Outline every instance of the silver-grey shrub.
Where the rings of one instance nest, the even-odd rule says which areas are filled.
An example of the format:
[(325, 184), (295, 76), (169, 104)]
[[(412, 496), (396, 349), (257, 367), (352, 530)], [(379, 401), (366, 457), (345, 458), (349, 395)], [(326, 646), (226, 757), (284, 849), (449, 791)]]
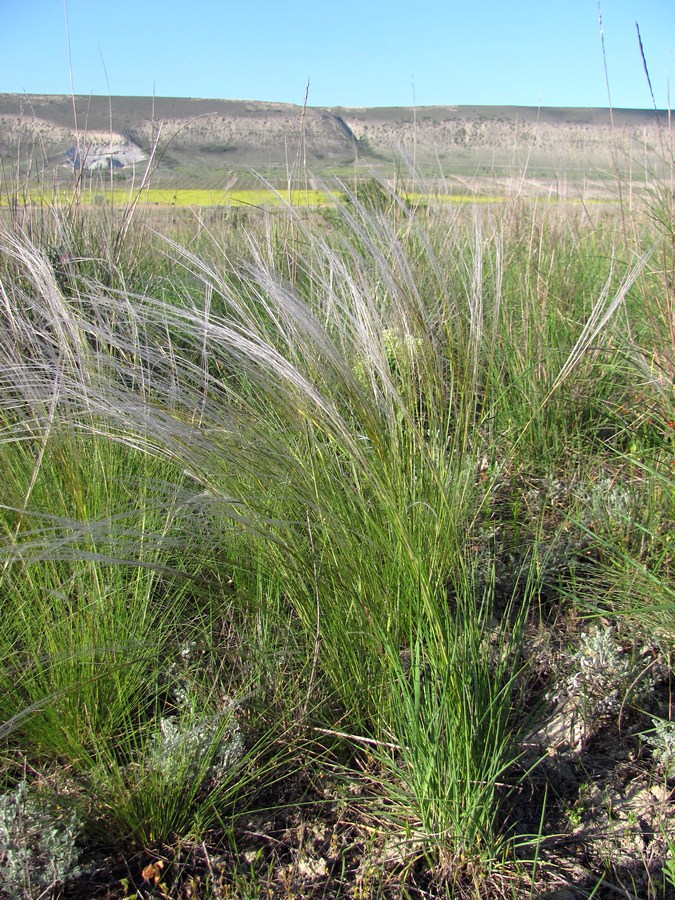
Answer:
[(21, 780), (13, 791), (0, 796), (0, 890), (4, 890), (11, 900), (22, 898), (30, 900), (49, 896), (52, 889), (64, 883), (69, 876), (75, 874), (80, 851), (76, 843), (81, 832), (82, 824), (77, 814), (61, 810), (57, 819), (54, 807), (41, 801), (29, 787), (25, 780)]

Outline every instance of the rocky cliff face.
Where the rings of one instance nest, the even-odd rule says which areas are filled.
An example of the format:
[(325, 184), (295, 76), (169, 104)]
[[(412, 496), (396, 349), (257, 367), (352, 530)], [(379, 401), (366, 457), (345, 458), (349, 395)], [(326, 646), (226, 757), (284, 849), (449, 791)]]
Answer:
[[(657, 148), (660, 137), (655, 113), (641, 110), (614, 110), (614, 127), (607, 109), (539, 109), (520, 107), (423, 107), (416, 109), (335, 109), (360, 144), (381, 154), (398, 150), (409, 158), (447, 160), (472, 156), (479, 160), (511, 160), (517, 165), (531, 156), (551, 164), (576, 158), (609, 164), (612, 148), (634, 153), (637, 148)], [(667, 126), (665, 112), (661, 117), (661, 127)]]
[(90, 144), (104, 145), (108, 134), (116, 145), (122, 142), (140, 147), (147, 154), (158, 140), (159, 145), (169, 147), (169, 153), (189, 150), (207, 153), (228, 153), (242, 163), (249, 155), (257, 159), (266, 150), (278, 163), (300, 152), (310, 160), (342, 160), (355, 157), (356, 141), (349, 128), (340, 116), (329, 110), (299, 107), (283, 104), (171, 99), (131, 98), (112, 98), (112, 121), (107, 97), (77, 98), (74, 112), (71, 98), (64, 97), (0, 95), (0, 146), (4, 147), (3, 156), (9, 156), (22, 144), (38, 144), (48, 156), (67, 151), (78, 141)]
[(0, 94), (0, 156), (15, 159), (30, 146), (53, 160), (68, 152), (78, 141), (103, 148), (113, 142), (125, 151), (116, 157), (125, 166), (127, 157), (135, 161), (150, 153), (156, 142), (168, 164), (208, 168), (256, 166), (286, 166), (298, 161), (314, 166), (345, 164), (356, 160), (392, 160), (402, 155), (422, 165), (467, 160), (520, 165), (531, 156), (553, 167), (576, 158), (609, 165), (612, 147), (634, 155), (659, 147), (659, 130), (654, 111), (615, 110), (613, 130), (607, 109), (540, 109), (509, 107), (440, 107), (360, 109), (342, 108), (326, 109), (260, 102), (164, 98), (67, 97)]

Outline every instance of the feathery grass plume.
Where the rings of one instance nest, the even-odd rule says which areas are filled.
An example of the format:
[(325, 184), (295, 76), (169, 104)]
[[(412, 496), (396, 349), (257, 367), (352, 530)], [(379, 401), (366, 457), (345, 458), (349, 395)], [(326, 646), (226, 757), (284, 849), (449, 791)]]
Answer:
[[(7, 622), (0, 638), (0, 737), (13, 754), (20, 754), (47, 773), (57, 766), (54, 802), (79, 810), (87, 834), (134, 844), (166, 841), (224, 818), (266, 779), (276, 778), (287, 757), (275, 751), (275, 741), (286, 726), (247, 709), (246, 721), (257, 723), (250, 735), (239, 728), (240, 706), (252, 706), (251, 684), (265, 678), (271, 664), (261, 653), (260, 664), (242, 663), (242, 645), (214, 640), (211, 621), (221, 614), (222, 596), (213, 583), (198, 584), (205, 559), (187, 535), (199, 536), (198, 519), (191, 515), (189, 528), (179, 525), (186, 510), (176, 510), (181, 478), (164, 463), (97, 436), (69, 434), (61, 421), (59, 433), (51, 432), (36, 475), (29, 442), (5, 443), (0, 449), (5, 477), (18, 499), (32, 486), (30, 506), (1, 507), (4, 565), (0, 578), (0, 609)], [(191, 632), (199, 636), (202, 646), (184, 637)]]
[[(210, 271), (200, 259), (185, 259), (204, 281), (214, 309), (224, 307), (223, 315), (214, 315), (207, 306), (174, 307), (151, 298), (79, 295), (77, 312), (65, 312), (65, 322), (77, 321), (95, 365), (70, 365), (65, 387), (72, 411), (79, 391), (81, 411), (92, 409), (100, 420), (123, 420), (117, 436), (172, 457), (220, 501), (238, 522), (245, 518), (256, 531), (271, 535), (283, 552), (282, 564), (307, 565), (307, 511), (316, 546), (339, 590), (347, 589), (357, 644), (367, 638), (371, 603), (388, 605), (403, 583), (392, 569), (372, 600), (364, 601), (362, 587), (345, 583), (342, 559), (352, 559), (355, 548), (374, 563), (390, 545), (405, 575), (418, 587), (416, 542), (444, 532), (434, 506), (449, 507), (448, 487), (461, 496), (468, 483), (463, 456), (446, 452), (450, 443), (466, 441), (467, 416), (462, 417), (463, 396), (447, 395), (438, 355), (431, 352), (445, 336), (435, 334), (396, 236), (385, 232), (379, 247), (366, 231), (372, 222), (353, 223), (370, 256), (352, 245), (341, 253), (325, 245), (316, 256), (323, 264), (309, 287), (333, 308), (325, 321), (258, 256), (238, 273)], [(355, 275), (340, 278), (333, 291), (325, 281), (350, 262)], [(374, 540), (374, 547), (353, 546), (358, 531)], [(314, 578), (314, 564), (298, 577), (303, 588)], [(390, 610), (386, 618), (406, 629), (404, 618)], [(370, 678), (361, 674), (356, 680), (370, 694)], [(399, 258), (388, 262), (384, 253), (393, 246)], [(330, 550), (324, 549), (327, 522), (330, 526)], [(87, 371), (87, 387), (73, 376)], [(409, 341), (406, 333), (411, 326), (420, 332)], [(240, 453), (247, 442), (257, 456)], [(444, 552), (431, 537), (432, 553)], [(426, 527), (430, 516), (436, 517), (431, 533)], [(457, 410), (460, 427), (449, 421)], [(138, 391), (127, 391), (128, 383), (140, 385)], [(355, 681), (352, 671), (341, 682)]]
[[(489, 210), (477, 212), (469, 230), (452, 210), (433, 219), (393, 196), (390, 206), (365, 206), (355, 197), (326, 213), (293, 209), (268, 214), (251, 231), (246, 249), (233, 258), (218, 234), (198, 252), (165, 242), (171, 280), (162, 290), (132, 292), (125, 284), (102, 281), (95, 272), (61, 283), (40, 248), (10, 230), (0, 236), (6, 258), (0, 337), (1, 419), (14, 498), (5, 511), (5, 577), (24, 587), (26, 617), (7, 647), (25, 697), (14, 696), (5, 716), (33, 708), (41, 714), (15, 720), (15, 738), (51, 719), (42, 740), (54, 739), (63, 686), (86, 685), (89, 706), (114, 713), (110, 722), (70, 716), (68, 753), (108, 784), (120, 820), (154, 841), (177, 819), (175, 795), (163, 824), (134, 812), (144, 778), (134, 779), (158, 747), (157, 728), (179, 748), (181, 785), (189, 775), (194, 731), (215, 712), (207, 701), (202, 714), (161, 727), (161, 713), (133, 718), (143, 677), (158, 696), (159, 661), (175, 641), (175, 614), (196, 615), (201, 595), (185, 587), (185, 607), (173, 608), (174, 576), (206, 571), (216, 579), (231, 576), (243, 620), (254, 605), (263, 632), (281, 644), (282, 623), (292, 622), (306, 687), (299, 709), (318, 724), (398, 748), (379, 763), (403, 818), (410, 814), (430, 845), (451, 860), (494, 856), (498, 843), (499, 780), (517, 753), (511, 702), (524, 616), (540, 580), (536, 535), (505, 615), (496, 612), (495, 561), (474, 550), (474, 537), (491, 510), (491, 490), (500, 472), (524, 464), (518, 453), (536, 423), (547, 442), (564, 416), (541, 417), (594, 354), (597, 340), (623, 302), (639, 265), (617, 291), (570, 301), (562, 337), (556, 334), (554, 300), (541, 309), (541, 278), (510, 306), (504, 300), (506, 247)], [(102, 482), (97, 516), (66, 487), (58, 503), (35, 509), (44, 483), (59, 484), (58, 445), (65, 434), (76, 443), (85, 434), (98, 449), (74, 481), (104, 479), (96, 452), (138, 464), (141, 453), (153, 458), (143, 491), (132, 491), (133, 479), (119, 478), (130, 494), (120, 510), (119, 490)], [(113, 693), (102, 705), (94, 695), (101, 663), (121, 646), (128, 685), (110, 669), (104, 682)], [(86, 641), (68, 643), (68, 604), (76, 605)], [(27, 619), (42, 580), (43, 640)], [(111, 569), (115, 535), (139, 565)], [(205, 774), (218, 756), (218, 735), (208, 729)], [(138, 654), (121, 631), (126, 620), (148, 652)], [(104, 752), (97, 735), (114, 734), (112, 757)], [(254, 604), (244, 589), (254, 583), (267, 585)], [(242, 673), (240, 688), (247, 692), (253, 674)], [(401, 652), (410, 654), (410, 671), (403, 672)], [(201, 802), (196, 794), (182, 829)], [(48, 559), (42, 575), (32, 564)]]

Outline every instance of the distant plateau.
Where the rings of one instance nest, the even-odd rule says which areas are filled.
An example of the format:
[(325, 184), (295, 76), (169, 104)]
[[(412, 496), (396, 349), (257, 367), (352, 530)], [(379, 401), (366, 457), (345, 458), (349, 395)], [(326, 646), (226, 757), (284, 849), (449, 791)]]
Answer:
[(315, 176), (345, 175), (356, 168), (388, 176), (395, 166), (439, 176), (504, 175), (527, 171), (531, 176), (548, 179), (575, 177), (621, 168), (635, 176), (653, 164), (668, 114), (649, 110), (609, 109), (458, 106), (375, 108), (322, 108), (253, 101), (164, 98), (0, 94), (0, 158), (4, 170), (49, 167), (61, 177), (67, 177), (67, 170), (112, 170), (118, 179), (133, 176), (150, 160), (156, 165), (155, 182), (161, 185), (215, 187), (225, 178), (254, 172), (275, 182), (301, 169)]

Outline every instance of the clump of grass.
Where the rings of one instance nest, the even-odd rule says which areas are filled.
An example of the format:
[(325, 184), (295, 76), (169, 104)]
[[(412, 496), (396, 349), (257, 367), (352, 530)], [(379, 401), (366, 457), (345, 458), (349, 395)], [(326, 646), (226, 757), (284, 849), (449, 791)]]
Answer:
[[(10, 755), (30, 759), (39, 772), (65, 763), (65, 773), (55, 788), (57, 800), (79, 811), (86, 834), (138, 845), (173, 840), (176, 834), (196, 833), (224, 812), (227, 792), (240, 796), (253, 779), (277, 765), (266, 725), (244, 736), (237, 723), (239, 700), (250, 692), (251, 667), (240, 666), (237, 674), (225, 661), (231, 652), (235, 661), (241, 648), (215, 645), (212, 620), (218, 588), (195, 544), (200, 524), (181, 503), (183, 476), (171, 466), (121, 444), (70, 432), (55, 406), (39, 442), (30, 439), (43, 410), (35, 404), (35, 420), (8, 432), (0, 453), (9, 503), (2, 507), (3, 552), (0, 608), (7, 621), (0, 640), (2, 656), (0, 714), (2, 739)], [(186, 634), (197, 633), (204, 645), (198, 664), (185, 652)]]
[[(512, 708), (513, 694), (520, 667), (519, 653), (523, 626), (527, 613), (527, 586), (516, 600), (515, 618), (508, 623), (495, 624), (489, 586), (480, 587), (469, 582), (457, 600), (455, 615), (446, 619), (442, 649), (417, 634), (411, 647), (409, 666), (393, 667), (397, 679), (392, 693), (391, 734), (398, 742), (393, 750), (378, 754), (388, 779), (383, 786), (384, 816), (394, 820), (404, 815), (413, 840), (417, 840), (452, 878), (465, 867), (473, 868), (478, 860), (497, 860), (505, 835), (500, 835), (497, 820), (501, 794), (505, 795), (503, 777), (519, 756)], [(398, 826), (405, 831), (401, 817)]]

